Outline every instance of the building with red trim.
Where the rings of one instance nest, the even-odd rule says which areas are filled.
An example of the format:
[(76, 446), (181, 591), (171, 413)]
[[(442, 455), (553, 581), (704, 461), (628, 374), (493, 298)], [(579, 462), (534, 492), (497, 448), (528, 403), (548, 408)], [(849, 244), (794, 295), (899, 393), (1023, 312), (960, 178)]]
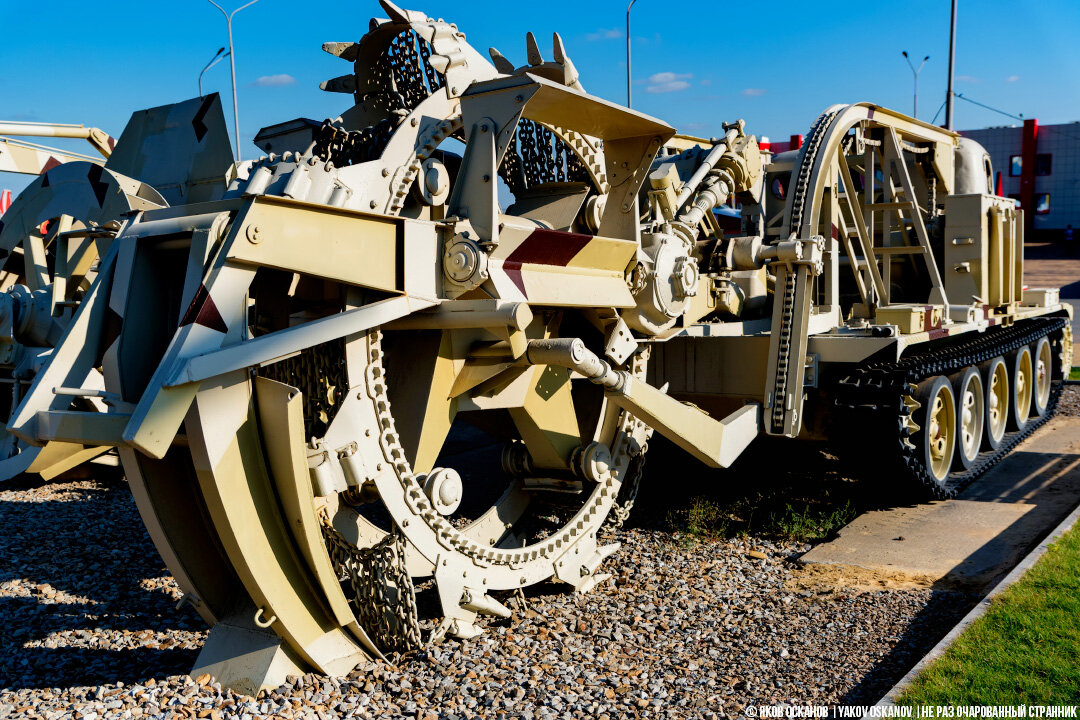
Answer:
[(1000, 127), (962, 131), (961, 134), (980, 143), (990, 154), (995, 173), (995, 184), (999, 193), (1017, 201), (1024, 210), (1026, 238), (1031, 239), (1059, 240), (1068, 224), (1080, 232), (1080, 122), (1040, 126), (1037, 119), (1027, 119), (1022, 126)]

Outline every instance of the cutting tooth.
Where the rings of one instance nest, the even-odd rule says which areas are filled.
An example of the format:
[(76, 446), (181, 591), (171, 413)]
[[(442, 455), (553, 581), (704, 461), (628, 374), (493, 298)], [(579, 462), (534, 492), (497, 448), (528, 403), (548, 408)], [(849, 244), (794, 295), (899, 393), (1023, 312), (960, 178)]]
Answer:
[(618, 551), (621, 547), (621, 543), (616, 542), (604, 545), (597, 548), (597, 564), (598, 564)]
[(326, 42), (321, 46), (324, 51), (334, 56), (350, 62), (354, 62), (358, 58), (359, 44), (354, 42)]
[(564, 46), (560, 36), (557, 32), (553, 32), (553, 50), (554, 60), (559, 63), (565, 63), (567, 59)]
[(507, 618), (511, 617), (511, 611), (502, 603), (486, 594), (474, 592), (466, 589), (461, 606), (466, 609), (476, 613), (484, 614), (502, 618)]
[(434, 69), (441, 74), (445, 75), (446, 71), (450, 65), (450, 61), (449, 57), (444, 55), (434, 54), (429, 57), (429, 63), (432, 67)]
[(342, 93), (355, 93), (357, 89), (357, 82), (355, 74), (349, 74), (330, 79), (320, 83), (320, 87), (323, 91)]
[(564, 74), (564, 84), (569, 87), (580, 90), (583, 89), (579, 81), (579, 74), (575, 66), (566, 53), (563, 42), (559, 34), (556, 31), (553, 35), (553, 52), (555, 61), (563, 66)]
[(528, 61), (530, 65), (540, 65), (544, 62), (534, 35), (531, 31), (527, 33), (526, 40)]
[(507, 59), (494, 47), (489, 47), (489, 54), (494, 65), (499, 72), (505, 74), (512, 74), (515, 69), (514, 65)]
[(396, 23), (409, 23), (407, 12), (388, 0), (380, 0), (380, 4), (388, 14), (391, 20)]
[(461, 619), (456, 619), (451, 621), (449, 629), (446, 634), (462, 639), (472, 639), (482, 634), (483, 630), (471, 622)]
[(429, 62), (434, 69), (441, 74), (446, 74), (449, 69), (460, 66), (465, 64), (466, 60), (464, 55), (460, 52), (455, 51), (443, 54), (434, 54), (429, 57)]
[(609, 573), (603, 573), (588, 576), (582, 579), (581, 583), (575, 588), (575, 592), (581, 594), (588, 593), (596, 587), (604, 583), (613, 576)]

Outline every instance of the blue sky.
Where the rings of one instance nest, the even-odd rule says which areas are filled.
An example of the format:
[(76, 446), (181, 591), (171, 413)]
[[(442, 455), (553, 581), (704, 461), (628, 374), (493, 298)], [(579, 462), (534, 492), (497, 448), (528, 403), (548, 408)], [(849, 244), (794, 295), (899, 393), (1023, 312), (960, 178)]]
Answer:
[[(867, 100), (911, 112), (912, 76), (900, 53), (931, 57), (919, 78), (920, 117), (929, 120), (945, 98), (949, 0), (866, 3), (829, 0), (751, 4), (638, 0), (633, 10), (634, 108), (664, 119), (682, 131), (706, 136), (720, 134), (722, 122), (744, 117), (749, 132), (779, 140), (804, 131), (824, 108), (835, 103)], [(0, 0), (0, 14), (7, 29), (0, 47), (0, 119), (85, 123), (119, 135), (132, 111), (197, 95), (197, 73), (226, 39), (224, 19), (206, 0), (145, 1)], [(1080, 120), (1080, 1), (1056, 0), (1022, 3), (999, 0), (960, 0), (955, 90), (972, 99), (1050, 124)], [(247, 158), (258, 152), (249, 141), (262, 126), (302, 116), (320, 119), (339, 114), (350, 105), (349, 96), (320, 92), (318, 81), (345, 73), (349, 65), (320, 51), (322, 41), (360, 39), (371, 16), (384, 14), (375, 0), (263, 0), (236, 15), (235, 35), (242, 136)], [(520, 5), (488, 1), (441, 3), (412, 0), (402, 5), (454, 21), (481, 51), (492, 45), (517, 64), (524, 63), (524, 34), (531, 29), (547, 49), (552, 31), (559, 30), (589, 92), (625, 103), (625, 2), (552, 0)], [(1018, 122), (958, 99), (955, 122), (960, 130)], [(228, 62), (209, 70), (203, 88), (221, 92), (230, 111)], [(0, 173), (0, 187), (21, 188), (27, 180)], [(243, 0), (222, 0), (228, 10)]]

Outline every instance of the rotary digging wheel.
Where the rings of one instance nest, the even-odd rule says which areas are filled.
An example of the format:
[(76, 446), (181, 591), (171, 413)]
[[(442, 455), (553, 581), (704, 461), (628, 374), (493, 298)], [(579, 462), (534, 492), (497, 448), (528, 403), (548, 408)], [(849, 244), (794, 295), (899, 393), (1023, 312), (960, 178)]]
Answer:
[[(415, 650), (422, 641), (412, 578), (423, 581), (436, 594), (443, 619), (432, 627), (428, 638), (475, 636), (477, 614), (507, 617), (510, 611), (489, 592), (518, 590), (553, 576), (583, 592), (605, 578), (597, 568), (616, 546), (598, 547), (596, 533), (614, 505), (633, 458), (639, 456), (649, 432), (645, 425), (606, 402), (601, 389), (559, 367), (521, 365), (498, 334), (480, 329), (395, 329), (391, 327), (330, 342), (260, 370), (260, 375), (302, 391), (305, 449), (313, 473), (330, 487), (335, 466), (341, 467), (348, 488), (316, 499), (323, 534), (352, 610), (375, 644), (386, 650)], [(391, 215), (419, 212), (410, 189), (430, 157), (455, 165), (439, 147), (447, 139), (465, 141), (458, 101), (447, 95), (447, 82), (430, 68), (433, 50), (412, 29), (394, 35), (386, 28), (393, 57), (409, 54), (422, 66), (399, 99), (377, 94), (379, 103), (417, 108), (438, 120), (431, 129), (410, 134), (404, 122), (397, 131), (382, 121), (361, 130), (345, 130), (345, 120), (323, 125), (310, 152), (321, 161), (345, 168), (376, 158), (396, 161), (383, 209)], [(607, 192), (602, 154), (580, 134), (523, 120), (516, 140), (498, 170), (510, 188), (519, 192), (546, 182), (587, 182), (596, 198)], [(380, 298), (350, 298), (347, 288), (330, 286), (314, 278), (299, 278), (286, 297), (289, 279), (264, 270), (255, 280), (254, 311), (260, 331), (270, 332), (298, 313), (340, 312)], [(602, 354), (603, 337), (586, 315), (574, 311), (536, 309), (537, 316), (524, 331), (529, 338), (588, 337)], [(642, 378), (647, 356), (642, 352), (627, 369)], [(397, 67), (381, 55), (377, 67)], [(432, 93), (420, 98), (419, 86)]]
[[(646, 425), (607, 400), (603, 388), (564, 367), (528, 362), (521, 343), (575, 337), (600, 356), (616, 312), (610, 308), (555, 307), (476, 296), (462, 302), (490, 306), (485, 323), (441, 325), (435, 303), (345, 280), (337, 267), (320, 274), (281, 269), (282, 265), (232, 262), (237, 240), (264, 249), (257, 229), (241, 230), (243, 212), (299, 200), (378, 213), (382, 222), (404, 227), (400, 217), (438, 223), (462, 173), (453, 141), (465, 143), (460, 94), (470, 83), (500, 77), (450, 25), (384, 4), (391, 16), (357, 44), (328, 44), (329, 51), (357, 64), (356, 80), (336, 79), (326, 89), (355, 89), (358, 106), (318, 130), (308, 151), (242, 163), (220, 209), (183, 220), (183, 239), (172, 216), (147, 214), (129, 236), (122, 234), (88, 318), (112, 285), (110, 305), (124, 326), (119, 340), (103, 338), (97, 352), (118, 407), (145, 424), (119, 451), (144, 519), (187, 597), (211, 624), (253, 623), (277, 633), (295, 664), (331, 674), (346, 672), (365, 654), (412, 650), (445, 636), (472, 637), (481, 631), (478, 615), (506, 617), (505, 595), (552, 578), (585, 592), (606, 578), (599, 566), (618, 546), (599, 544), (597, 536), (650, 433)], [(508, 187), (533, 193), (571, 184), (595, 203), (608, 192), (602, 148), (595, 139), (524, 119), (498, 170)], [(212, 381), (179, 386), (165, 376), (190, 359), (229, 347), (246, 351), (297, 333), (321, 337), (301, 350), (211, 373)], [(372, 221), (351, 215), (348, 242), (358, 249), (374, 241)], [(326, 324), (386, 312), (385, 319), (322, 336)], [(159, 412), (174, 406), (183, 444), (171, 443)], [(641, 350), (620, 365), (628, 375), (643, 379), (648, 353)], [(434, 163), (440, 186), (418, 191)], [(441, 253), (433, 253), (420, 273), (438, 273)], [(142, 328), (140, 348), (122, 341)], [(539, 63), (551, 75), (568, 62)], [(290, 204), (294, 219), (310, 211)], [(386, 262), (373, 251), (372, 266)]]
[[(297, 361), (264, 367), (263, 376), (312, 390), (303, 395), (307, 455), (317, 474), (333, 453), (350, 478), (371, 477), (339, 493), (329, 493), (315, 502), (334, 563), (358, 620), (379, 647), (388, 650), (416, 649), (421, 640), (411, 579), (432, 578), (443, 618), (429, 636), (471, 637), (480, 631), (474, 622), (478, 613), (507, 618), (510, 611), (490, 593), (516, 590), (554, 577), (584, 592), (606, 578), (597, 568), (617, 547), (597, 544), (597, 532), (614, 505), (633, 458), (639, 455), (647, 435), (645, 426), (626, 413), (608, 405), (595, 386), (561, 368), (537, 366), (504, 370), (478, 391), (459, 392), (472, 366), (466, 354), (455, 364), (452, 348), (482, 349), (490, 359), (494, 343), (483, 331), (377, 330), (341, 343), (330, 343), (302, 355)], [(337, 368), (346, 389), (332, 404), (325, 398), (339, 394), (318, 368)], [(536, 332), (552, 338), (552, 329), (570, 322), (554, 311), (547, 322), (538, 318)], [(640, 378), (646, 361), (638, 355), (630, 369)]]

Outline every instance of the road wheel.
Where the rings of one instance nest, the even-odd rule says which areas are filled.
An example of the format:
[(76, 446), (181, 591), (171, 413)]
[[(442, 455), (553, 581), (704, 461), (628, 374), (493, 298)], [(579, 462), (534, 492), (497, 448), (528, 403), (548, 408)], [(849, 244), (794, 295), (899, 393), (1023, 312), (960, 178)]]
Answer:
[(957, 415), (957, 449), (954, 460), (954, 465), (957, 470), (968, 470), (973, 466), (982, 447), (982, 439), (986, 422), (986, 394), (979, 371), (974, 367), (969, 367), (950, 378), (956, 399)]
[(1032, 344), (1034, 380), (1034, 390), (1032, 398), (1031, 413), (1033, 417), (1040, 418), (1046, 415), (1049, 407), (1052, 379), (1053, 362), (1051, 344), (1048, 338), (1044, 337)]
[(914, 398), (921, 404), (915, 420), (921, 429), (913, 437), (925, 468), (933, 481), (944, 491), (946, 487), (946, 480), (951, 469), (957, 443), (956, 403), (952, 386), (947, 378), (939, 376), (926, 379), (918, 385)]
[(1010, 400), (1010, 386), (1008, 369), (1003, 357), (999, 356), (983, 363), (979, 367), (986, 395), (985, 409), (986, 425), (983, 439), (984, 449), (995, 450), (1000, 446), (1007, 428)]
[(1011, 379), (1010, 406), (1008, 422), (1009, 429), (1016, 431), (1023, 430), (1027, 425), (1031, 417), (1032, 405), (1032, 399), (1035, 389), (1035, 378), (1031, 351), (1029, 347), (1024, 346), (1010, 354), (1008, 364)]

